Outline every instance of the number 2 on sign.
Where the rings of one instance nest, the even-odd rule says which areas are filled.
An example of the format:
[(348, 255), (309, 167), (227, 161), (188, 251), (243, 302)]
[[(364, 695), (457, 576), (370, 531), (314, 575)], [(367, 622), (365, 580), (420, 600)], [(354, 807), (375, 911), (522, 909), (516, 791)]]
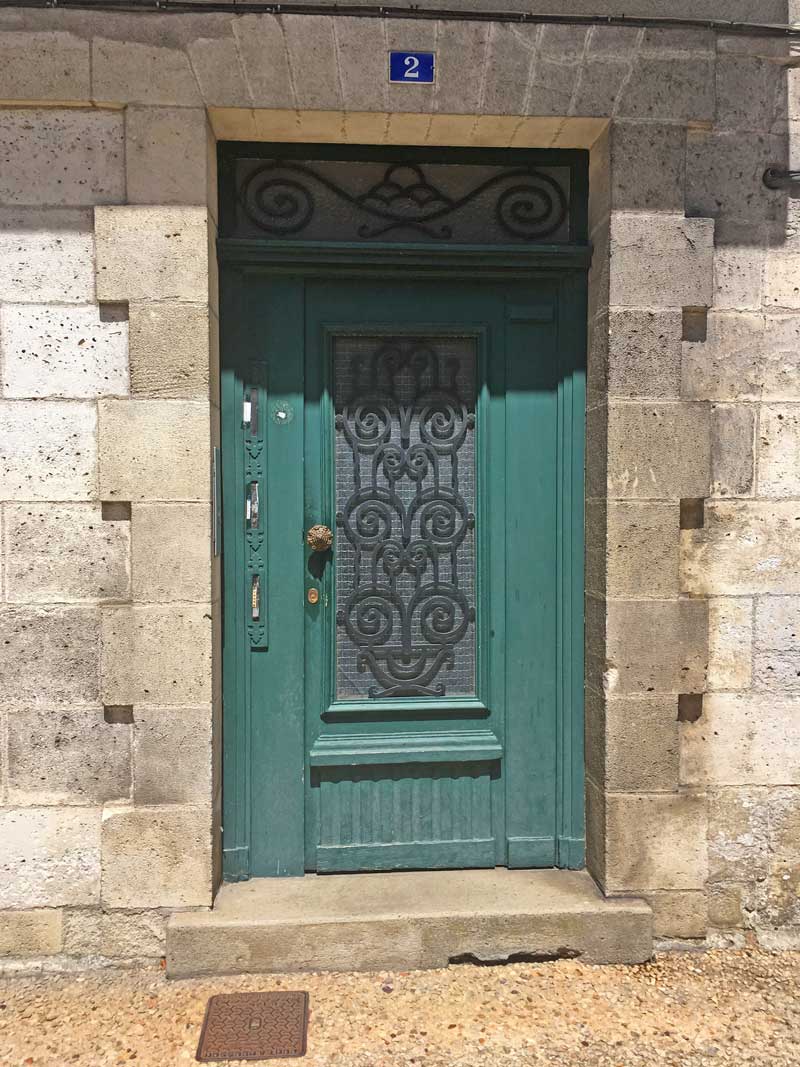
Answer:
[(419, 59), (415, 56), (406, 56), (404, 60), (405, 69), (404, 74), (404, 78), (409, 79), (419, 79)]

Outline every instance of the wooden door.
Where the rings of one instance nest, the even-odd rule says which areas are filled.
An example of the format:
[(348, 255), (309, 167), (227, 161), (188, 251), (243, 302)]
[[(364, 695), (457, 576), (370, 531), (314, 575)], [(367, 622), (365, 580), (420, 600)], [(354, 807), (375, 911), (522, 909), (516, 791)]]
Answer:
[(582, 312), (573, 279), (543, 276), (526, 280), (312, 278), (241, 275), (231, 299), (238, 310), (238, 358), (225, 373), (226, 627), (239, 635), (226, 643), (226, 701), (244, 700), (249, 713), (226, 755), (230, 773), (247, 776), (248, 811), (224, 819), (248, 845), (247, 857), (226, 841), (228, 876), (410, 868), (581, 865), (580, 785), (564, 768), (580, 744), (571, 724), (581, 675), (579, 596), (582, 544), (582, 385), (573, 319)]

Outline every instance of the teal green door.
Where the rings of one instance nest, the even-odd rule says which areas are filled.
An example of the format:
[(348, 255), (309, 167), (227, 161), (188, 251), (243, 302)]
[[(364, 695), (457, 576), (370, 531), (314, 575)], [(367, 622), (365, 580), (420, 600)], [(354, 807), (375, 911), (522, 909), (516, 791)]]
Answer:
[(583, 388), (580, 341), (582, 276), (569, 272), (504, 279), (269, 276), (255, 271), (229, 277), (225, 307), (233, 326), (223, 376), (226, 778), (236, 789), (225, 801), (225, 860), (228, 877), (419, 868), (579, 866), (582, 862), (581, 691)]

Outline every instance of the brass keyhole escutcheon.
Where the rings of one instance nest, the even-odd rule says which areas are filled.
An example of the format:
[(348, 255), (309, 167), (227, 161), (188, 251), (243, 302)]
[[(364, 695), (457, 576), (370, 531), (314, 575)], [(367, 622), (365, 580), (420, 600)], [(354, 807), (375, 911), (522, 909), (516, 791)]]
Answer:
[(318, 589), (312, 587), (307, 590), (307, 599), (309, 604), (314, 605), (318, 603), (320, 594)]
[(323, 552), (329, 550), (333, 542), (333, 534), (329, 526), (318, 524), (313, 526), (308, 530), (306, 538), (307, 543), (314, 552)]

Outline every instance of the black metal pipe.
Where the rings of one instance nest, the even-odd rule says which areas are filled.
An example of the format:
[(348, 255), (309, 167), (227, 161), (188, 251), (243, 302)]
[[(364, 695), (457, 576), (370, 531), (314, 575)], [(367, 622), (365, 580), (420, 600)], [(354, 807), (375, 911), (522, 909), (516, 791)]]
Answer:
[(526, 12), (477, 10), (471, 11), (436, 8), (386, 6), (338, 3), (276, 3), (244, 1), (204, 0), (0, 0), (0, 8), (64, 9), (153, 14), (221, 13), (236, 14), (310, 15), (328, 17), (342, 16), (346, 17), (512, 23), (540, 23), (593, 26), (598, 25), (709, 30), (727, 34), (800, 39), (800, 26), (656, 16), (545, 14)]
[(784, 170), (776, 168), (767, 168), (764, 172), (762, 179), (765, 186), (772, 190), (797, 189), (800, 185), (800, 171), (792, 170)]

